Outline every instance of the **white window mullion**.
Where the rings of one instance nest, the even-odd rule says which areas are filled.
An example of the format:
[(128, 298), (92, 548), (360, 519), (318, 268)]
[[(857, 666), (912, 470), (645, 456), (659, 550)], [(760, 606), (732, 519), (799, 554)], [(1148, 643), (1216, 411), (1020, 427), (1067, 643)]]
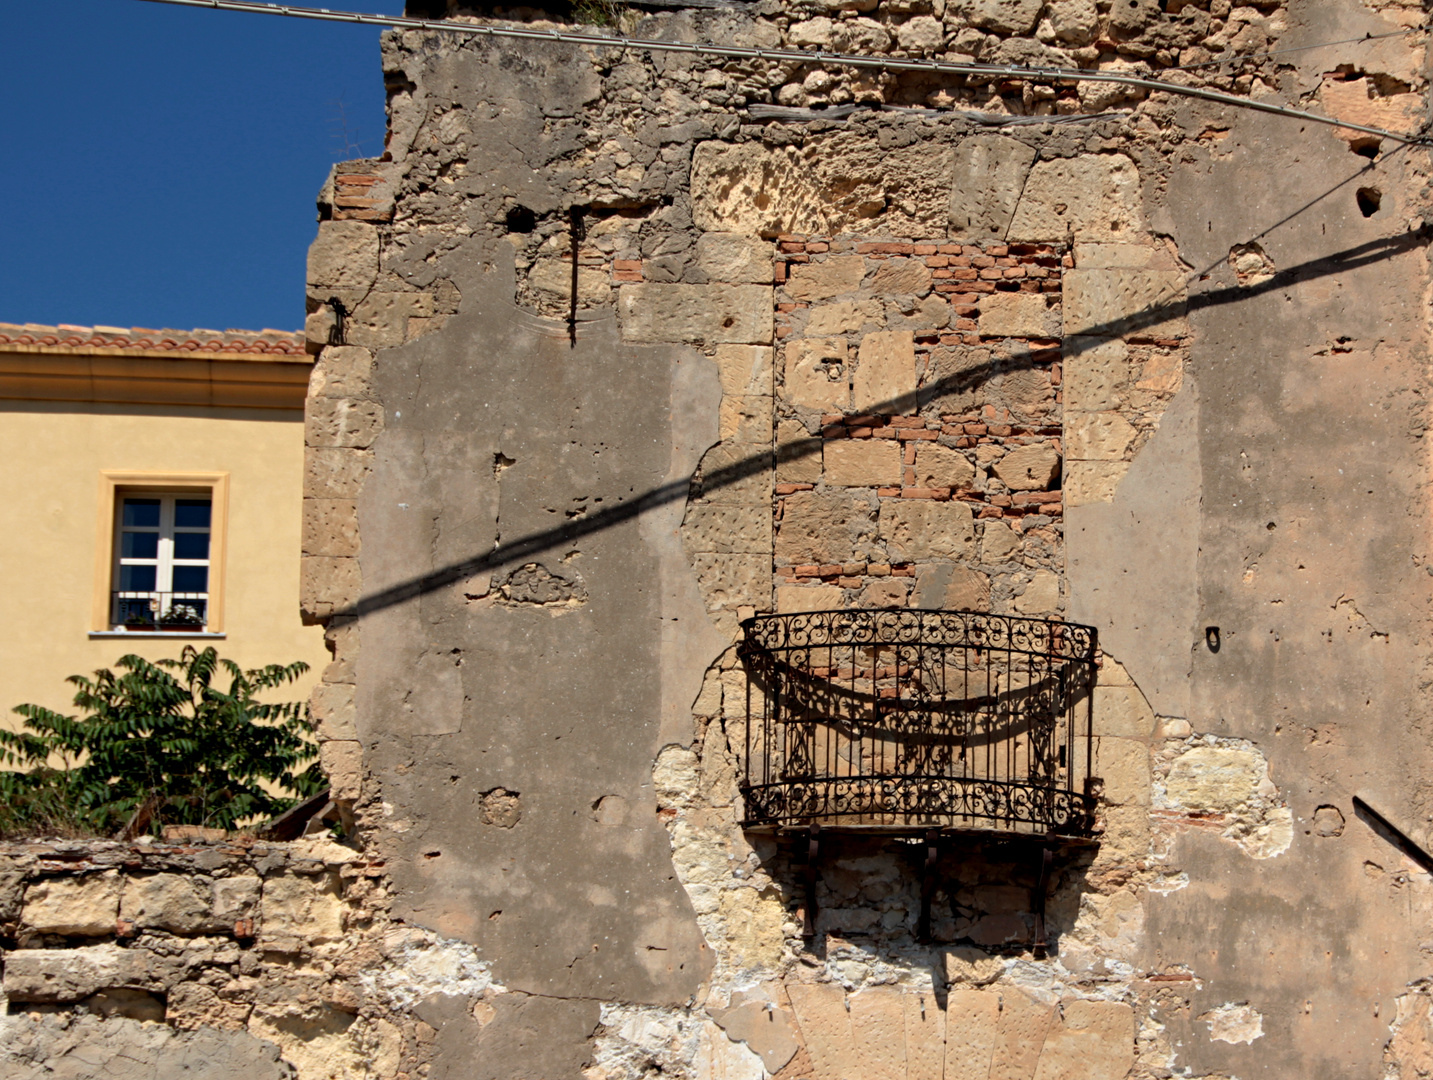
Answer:
[[(161, 501), (160, 532), (158, 544), (158, 566), (156, 588), (160, 593), (172, 593), (174, 540), (174, 496), (164, 496)], [(169, 600), (161, 601), (167, 606)]]

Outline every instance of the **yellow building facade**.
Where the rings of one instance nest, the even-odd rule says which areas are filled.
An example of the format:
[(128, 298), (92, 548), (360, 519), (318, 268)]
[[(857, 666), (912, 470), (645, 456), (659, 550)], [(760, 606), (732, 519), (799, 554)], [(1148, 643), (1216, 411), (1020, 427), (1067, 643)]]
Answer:
[(8, 524), (0, 533), (0, 576), (8, 616), (0, 625), (0, 725), (18, 729), (14, 706), (30, 702), (71, 714), (74, 689), (64, 678), (112, 665), (128, 652), (154, 659), (177, 656), (184, 645), (212, 646), (244, 667), (304, 660), (311, 671), (286, 697), (304, 698), (327, 660), (321, 628), (302, 624), (299, 612), (304, 400), (311, 364), (301, 336), (285, 332), (157, 331), (103, 327), (0, 325), (0, 499)]

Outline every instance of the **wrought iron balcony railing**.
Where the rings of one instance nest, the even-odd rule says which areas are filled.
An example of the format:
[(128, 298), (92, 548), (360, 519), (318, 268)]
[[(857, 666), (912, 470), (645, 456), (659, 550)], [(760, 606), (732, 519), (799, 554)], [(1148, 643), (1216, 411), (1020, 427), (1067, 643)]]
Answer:
[(1092, 701), (1097, 642), (1095, 628), (1064, 622), (955, 611), (880, 609), (758, 616), (745, 621), (742, 655), (750, 677), (741, 782), (745, 827), (849, 827), (928, 834), (935, 830), (968, 830), (1047, 837), (1088, 838), (1094, 827)]
[(134, 632), (194, 632), (204, 630), (208, 620), (208, 594), (127, 590), (111, 593), (111, 626)]

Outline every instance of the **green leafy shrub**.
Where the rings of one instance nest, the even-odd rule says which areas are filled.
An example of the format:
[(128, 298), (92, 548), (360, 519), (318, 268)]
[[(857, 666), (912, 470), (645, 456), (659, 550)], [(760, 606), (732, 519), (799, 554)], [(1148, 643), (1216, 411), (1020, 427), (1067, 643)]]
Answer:
[(232, 829), (245, 821), (272, 816), (324, 788), (306, 702), (265, 703), (256, 695), (290, 684), (309, 668), (304, 662), (244, 670), (211, 648), (184, 647), (180, 658), (151, 662), (132, 654), (118, 659), (117, 667), (67, 679), (78, 688), (73, 701), (83, 716), (67, 716), (28, 703), (13, 710), (25, 719), (22, 732), (0, 731), (0, 760), (25, 771), (0, 771), (0, 834), (113, 834), (122, 830), (159, 832), (167, 823)]

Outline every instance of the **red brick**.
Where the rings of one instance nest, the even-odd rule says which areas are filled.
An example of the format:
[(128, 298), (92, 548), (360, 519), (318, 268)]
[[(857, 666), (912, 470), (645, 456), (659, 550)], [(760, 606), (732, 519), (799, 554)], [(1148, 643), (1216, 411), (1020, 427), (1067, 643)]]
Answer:
[(812, 490), (815, 486), (810, 483), (780, 483), (775, 486), (775, 495), (786, 495), (801, 491)]
[(997, 494), (990, 497), (990, 503), (995, 506), (1002, 507), (1008, 507), (1012, 506), (1012, 499), (1010, 495), (1006, 494)]
[(915, 243), (913, 254), (920, 256), (925, 255), (934, 255), (938, 250), (938, 245), (933, 243)]
[(853, 563), (843, 564), (842, 569), (843, 574), (850, 576), (859, 575), (865, 573), (866, 565), (863, 561), (859, 563)]
[(641, 270), (619, 270), (613, 272), (613, 280), (617, 281), (634, 282), (640, 282), (644, 279)]
[(795, 567), (795, 573), (797, 577), (814, 577), (819, 576), (819, 566), (814, 564), (806, 564), (804, 565), (799, 565)]
[(872, 427), (861, 427), (847, 428), (848, 437), (853, 439), (864, 438), (871, 438), (873, 431)]
[(955, 280), (960, 281), (971, 281), (975, 280), (980, 276), (979, 271), (973, 268), (955, 268), (951, 270), (950, 277)]
[(806, 251), (806, 246), (804, 242), (800, 241), (782, 241), (779, 245), (779, 250), (783, 253), (801, 253)]
[(1004, 270), (1003, 275), (1006, 279), (1015, 279), (1025, 277), (1027, 271), (1022, 267), (1011, 267)]
[(904, 464), (908, 466), (916, 465), (915, 458), (917, 447), (916, 442), (907, 442), (904, 447)]
[(642, 260), (638, 259), (614, 259), (612, 264), (614, 270), (642, 270)]
[(842, 571), (841, 564), (823, 564), (819, 566), (819, 573), (821, 577), (839, 576)]
[(862, 584), (862, 578), (855, 576), (843, 576), (838, 579), (838, 584), (844, 588), (859, 588)]
[(906, 255), (913, 254), (915, 245), (910, 243), (877, 242), (879, 243), (862, 243), (857, 245), (857, 252), (861, 254), (899, 254)]
[(1003, 276), (1003, 272), (1000, 268), (994, 267), (987, 267), (979, 271), (980, 280), (993, 281), (1002, 280)]
[(923, 488), (907, 487), (902, 490), (902, 498), (915, 499), (923, 499), (941, 501), (946, 501), (950, 499), (950, 488)]
[(903, 440), (934, 440), (939, 438), (940, 432), (926, 429), (901, 429), (896, 432), (896, 438)]
[(901, 488), (897, 487), (882, 487), (877, 489), (878, 496), (883, 497), (899, 497), (901, 494)]
[(958, 255), (961, 250), (961, 244), (940, 244), (937, 249), (941, 254), (950, 255)]
[(774, 264), (774, 283), (778, 285), (783, 284), (787, 278), (787, 265), (785, 261), (777, 260)]
[(933, 268), (943, 268), (948, 266), (950, 261), (949, 256), (939, 255), (930, 255), (925, 260), (926, 266)]
[(1041, 504), (1038, 509), (1041, 514), (1048, 516), (1062, 516), (1062, 503), (1052, 503), (1050, 504)]
[(805, 242), (808, 237), (804, 234), (778, 234), (776, 238), (777, 242)]
[(988, 506), (982, 508), (977, 515), (978, 518), (983, 519), (1002, 518), (1003, 514), (999, 508), (992, 506)]
[(915, 568), (908, 564), (900, 566), (891, 566), (891, 576), (905, 576), (910, 577), (915, 575)]
[(970, 259), (970, 265), (979, 268), (990, 268), (996, 265), (994, 258), (987, 255), (978, 255)]
[(900, 416), (894, 416), (889, 421), (890, 427), (903, 428), (923, 428), (927, 422), (923, 418), (916, 416), (912, 417)]

